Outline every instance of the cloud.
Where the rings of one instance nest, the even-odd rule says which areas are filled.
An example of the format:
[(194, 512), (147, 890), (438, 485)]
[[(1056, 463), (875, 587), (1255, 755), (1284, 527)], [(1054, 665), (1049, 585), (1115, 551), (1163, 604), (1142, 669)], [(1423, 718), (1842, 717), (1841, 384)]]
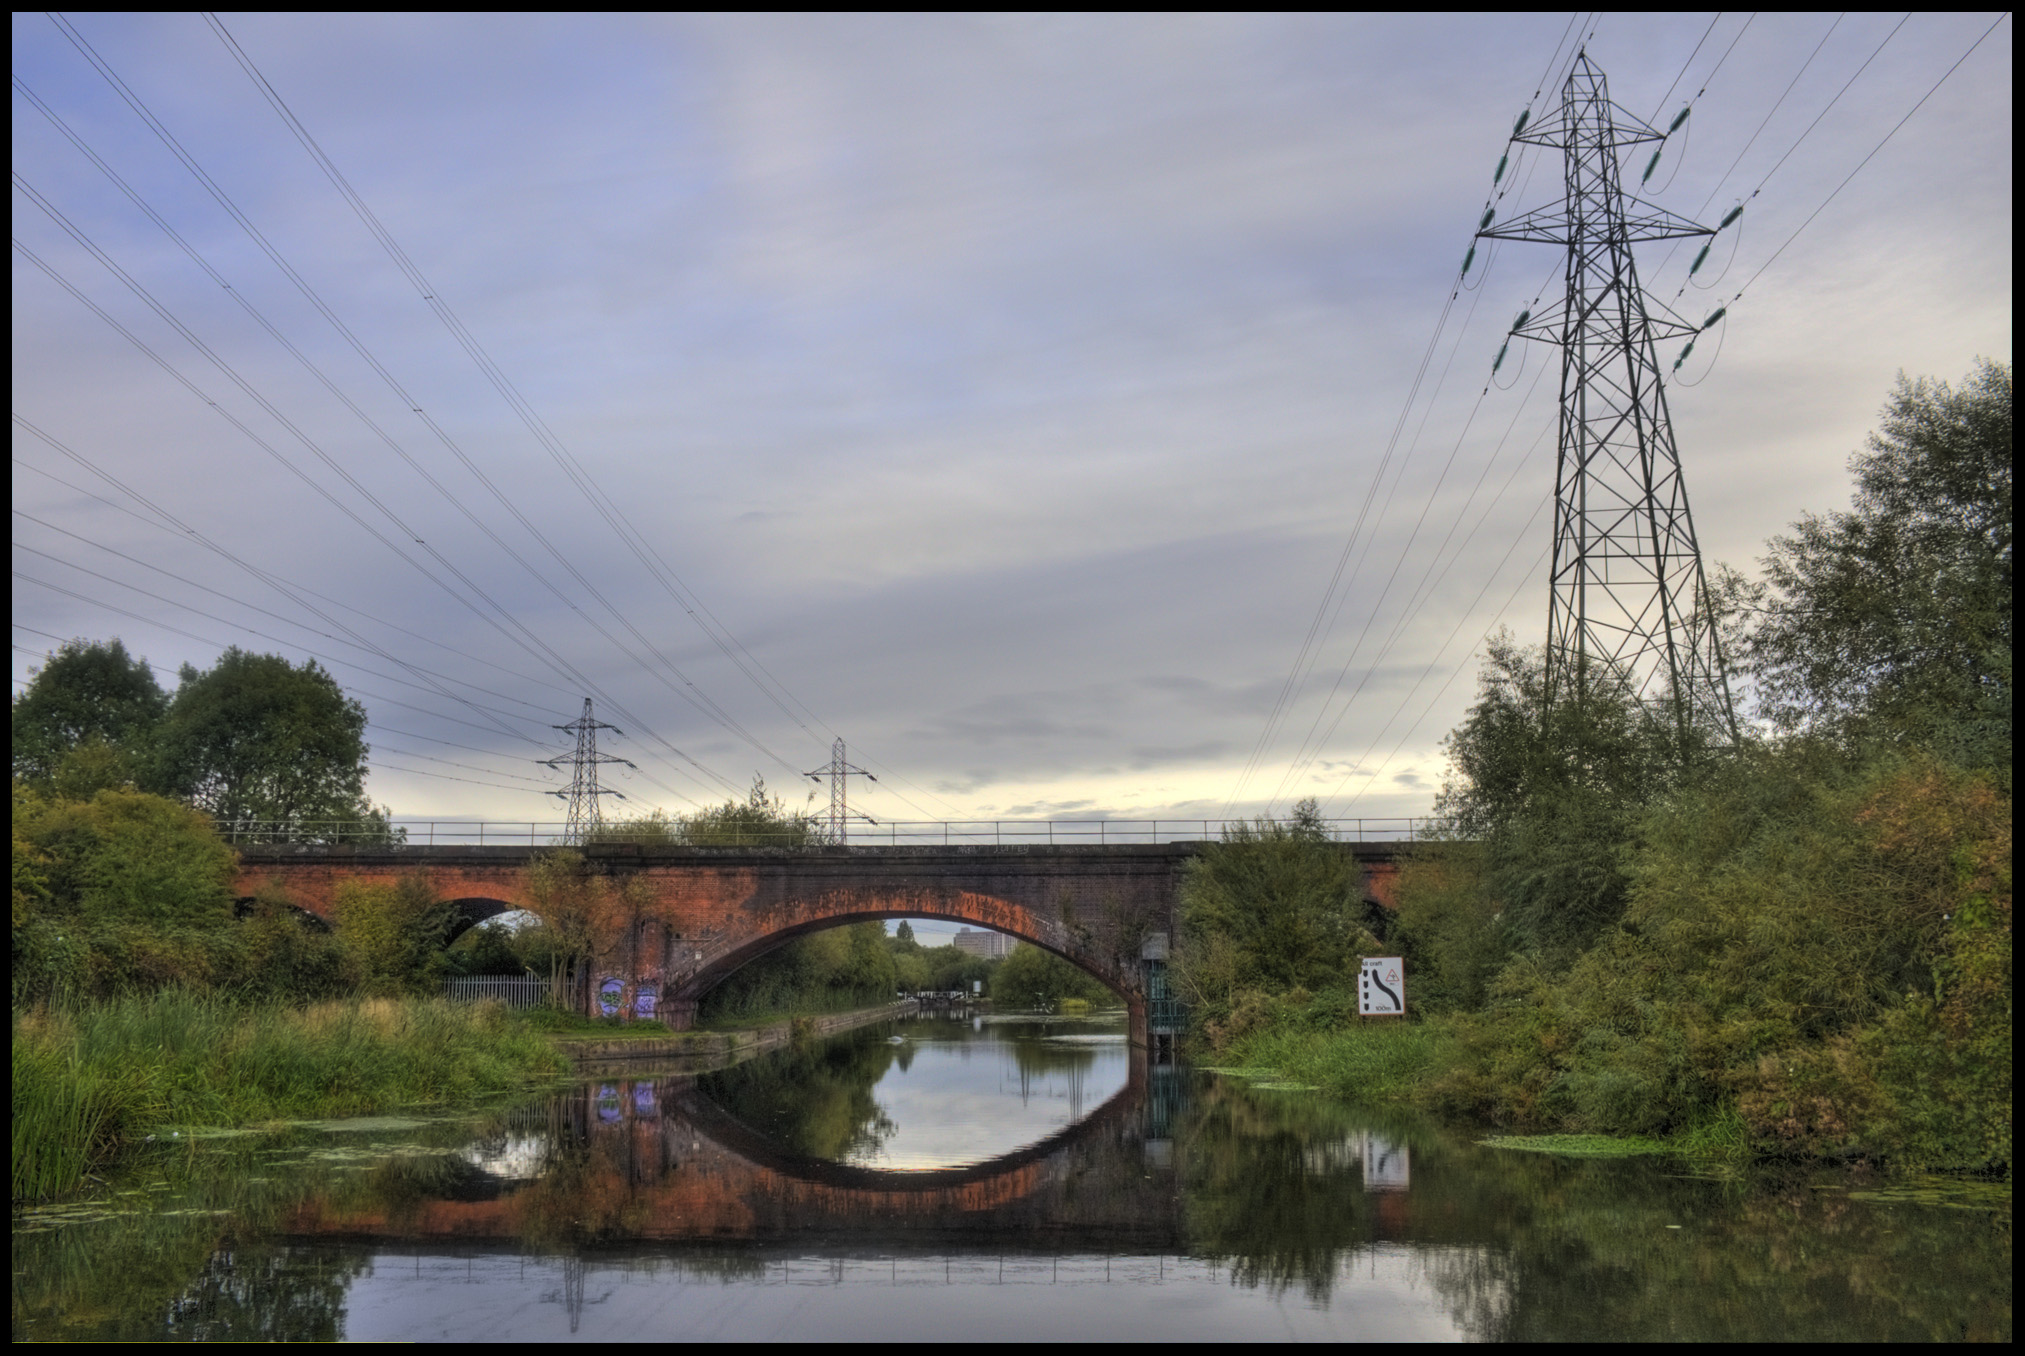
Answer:
[[(259, 568), (318, 591), (368, 648), (332, 648), (333, 628), (32, 437), (16, 433), (15, 507), (188, 579), (184, 585), (19, 523), (18, 541), (227, 617), (204, 623), (48, 564), (83, 600), (16, 583), (15, 622), (56, 636), (120, 634), (158, 664), (211, 663), (217, 642), (328, 652), (373, 713), (376, 757), (460, 742), (493, 786), (375, 771), (373, 794), (413, 813), (547, 814), (514, 782), (593, 693), (644, 801), (719, 800), (759, 770), (785, 788), (839, 736), (881, 777), (864, 802), (883, 818), (1096, 811), (1140, 817), (1266, 810), (1277, 786), (1320, 787), (1331, 812), (1424, 812), (1440, 739), (1471, 700), (1470, 651), (1495, 622), (1538, 636), (1553, 472), (1554, 375), (1542, 351), (1510, 392), (1483, 388), (1499, 328), (1558, 272), (1551, 247), (1504, 247), (1428, 349), (1510, 120), (1532, 92), (1565, 20), (1549, 16), (885, 17), (269, 14), (228, 23), (569, 456), (560, 465), (501, 398), (194, 18), (85, 14), (76, 23), (402, 385), (392, 391), (39, 17), (15, 17), (16, 71), (442, 487), (433, 490), (27, 107), (17, 119), (15, 166), (384, 506), (376, 509), (32, 208), (17, 214), (22, 239), (219, 403), (197, 399), (20, 258), (14, 276), (16, 406), (97, 466)], [(1958, 378), (1976, 353), (2009, 353), (2012, 230), (2009, 60), (1986, 43), (1761, 276), (1763, 265), (1988, 22), (1947, 15), (1904, 33), (1751, 201), (1722, 296), (1748, 280), (1707, 380), (1669, 393), (1704, 552), (1747, 566), (1794, 517), (1847, 499), (1846, 468), (1899, 369)], [(1801, 14), (1759, 16), (1717, 72), (1706, 53), (1686, 75), (1709, 83), (1662, 205), (1715, 212), (1755, 187), (1895, 21), (1848, 17), (1727, 181), (1723, 176), (1828, 25)], [(1676, 77), (1707, 20), (1659, 14), (1606, 18), (1595, 45), (1619, 102), (1644, 113)], [(228, 412), (415, 561), (407, 564), (221, 417)], [(1662, 300), (1683, 289), (1686, 256), (1638, 255)], [(1510, 202), (1544, 202), (1554, 177), (1544, 162)], [(425, 667), (481, 709), (435, 696)], [(593, 506), (573, 479), (583, 470), (610, 499)]]

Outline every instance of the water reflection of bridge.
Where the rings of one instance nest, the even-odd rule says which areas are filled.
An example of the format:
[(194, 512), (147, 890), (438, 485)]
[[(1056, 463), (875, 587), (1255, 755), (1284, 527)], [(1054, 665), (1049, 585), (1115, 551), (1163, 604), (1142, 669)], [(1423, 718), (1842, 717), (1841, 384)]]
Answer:
[(344, 1207), (309, 1201), (296, 1213), (289, 1233), (391, 1244), (625, 1249), (628, 1244), (794, 1244), (797, 1248), (918, 1252), (945, 1245), (1022, 1251), (1155, 1254), (1182, 1250), (1179, 1188), (1158, 1127), (1146, 1126), (1146, 1072), (1142, 1063), (1127, 1087), (1079, 1121), (1047, 1138), (986, 1162), (934, 1170), (893, 1171), (804, 1157), (784, 1149), (703, 1096), (691, 1075), (616, 1079), (580, 1088), (550, 1104), (544, 1124), (527, 1124), (429, 1189), (397, 1206)]

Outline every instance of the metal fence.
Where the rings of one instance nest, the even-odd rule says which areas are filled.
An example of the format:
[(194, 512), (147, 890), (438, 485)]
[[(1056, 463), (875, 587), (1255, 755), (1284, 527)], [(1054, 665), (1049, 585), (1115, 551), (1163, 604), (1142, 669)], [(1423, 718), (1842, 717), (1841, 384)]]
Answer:
[[(464, 976), (445, 978), (445, 996), (453, 1001), (468, 1002), (497, 1000), (516, 1010), (550, 1006), (553, 989), (550, 979), (532, 976)], [(574, 1010), (574, 986), (566, 982), (557, 996), (563, 1001), (552, 1005)]]
[[(884, 821), (851, 827), (845, 846), (950, 846), (1119, 845), (1219, 839), (1232, 829), (1256, 823), (1241, 819), (1097, 819)], [(219, 829), (229, 842), (242, 845), (279, 844), (371, 846), (562, 846), (568, 842), (565, 822), (397, 819), (390, 822), (317, 821), (220, 821)], [(1438, 834), (1445, 822), (1430, 816), (1322, 820), (1320, 825), (1332, 840), (1345, 842), (1414, 841)], [(835, 847), (818, 831), (796, 830), (771, 843), (761, 836), (739, 846)], [(606, 841), (629, 841), (610, 829)]]

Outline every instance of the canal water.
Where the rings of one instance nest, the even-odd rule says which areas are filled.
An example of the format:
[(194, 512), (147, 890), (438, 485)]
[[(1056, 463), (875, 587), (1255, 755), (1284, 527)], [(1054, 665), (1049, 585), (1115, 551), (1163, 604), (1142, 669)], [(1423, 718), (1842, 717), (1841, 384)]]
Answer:
[(1854, 1170), (1731, 1171), (1659, 1158), (1583, 1160), (1483, 1146), (1471, 1135), (1243, 1076), (1147, 1066), (1127, 1049), (1121, 1016), (1088, 1019), (921, 1018), (878, 1026), (713, 1072), (624, 1070), (513, 1107), (294, 1126), (284, 1131), (184, 1138), (92, 1199), (15, 1214), (13, 1335), (17, 1339), (381, 1339), (653, 1341), (714, 1339), (1373, 1340), (2011, 1339), (2009, 1187), (1873, 1178)]

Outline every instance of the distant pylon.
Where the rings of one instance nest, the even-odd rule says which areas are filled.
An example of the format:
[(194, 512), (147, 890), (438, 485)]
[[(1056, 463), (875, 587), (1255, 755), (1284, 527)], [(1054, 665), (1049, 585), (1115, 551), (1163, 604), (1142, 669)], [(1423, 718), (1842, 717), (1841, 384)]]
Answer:
[(876, 825), (876, 821), (867, 815), (850, 813), (847, 802), (847, 778), (852, 775), (861, 775), (874, 782), (877, 776), (846, 762), (845, 743), (840, 736), (833, 741), (832, 758), (827, 768), (805, 773), (820, 784), (827, 776), (830, 786), (830, 803), (827, 821), (828, 840), (835, 845), (846, 845), (848, 836), (848, 822), (854, 818)]
[(1607, 687), (1624, 687), (1644, 702), (1671, 698), (1683, 734), (1692, 725), (1734, 741), (1734, 714), (1662, 379), (1656, 342), (1699, 332), (1697, 327), (1646, 295), (1639, 283), (1630, 245), (1636, 242), (1711, 236), (1717, 232), (1622, 192), (1620, 159), (1630, 148), (1668, 136), (1610, 102), (1604, 75), (1582, 52), (1565, 83), (1559, 113), (1529, 127), (1522, 117), (1514, 141), (1564, 150), (1565, 194), (1561, 201), (1494, 225), (1488, 212), (1477, 238), (1549, 242), (1566, 248), (1565, 296), (1537, 316), (1522, 312), (1511, 334), (1560, 346), (1562, 365), (1553, 557), (1546, 657), (1547, 703)]
[(626, 799), (621, 792), (598, 786), (598, 769), (601, 764), (621, 764), (632, 769), (637, 766), (624, 758), (599, 753), (596, 746), (596, 730), (606, 729), (617, 735), (624, 734), (617, 727), (594, 720), (592, 700), (586, 697), (579, 720), (552, 727), (575, 734), (575, 753), (538, 761), (552, 769), (567, 761), (572, 765), (572, 780), (568, 790), (546, 793), (566, 800), (568, 808), (564, 842), (580, 846), (590, 841), (602, 826), (600, 799), (604, 794)]

